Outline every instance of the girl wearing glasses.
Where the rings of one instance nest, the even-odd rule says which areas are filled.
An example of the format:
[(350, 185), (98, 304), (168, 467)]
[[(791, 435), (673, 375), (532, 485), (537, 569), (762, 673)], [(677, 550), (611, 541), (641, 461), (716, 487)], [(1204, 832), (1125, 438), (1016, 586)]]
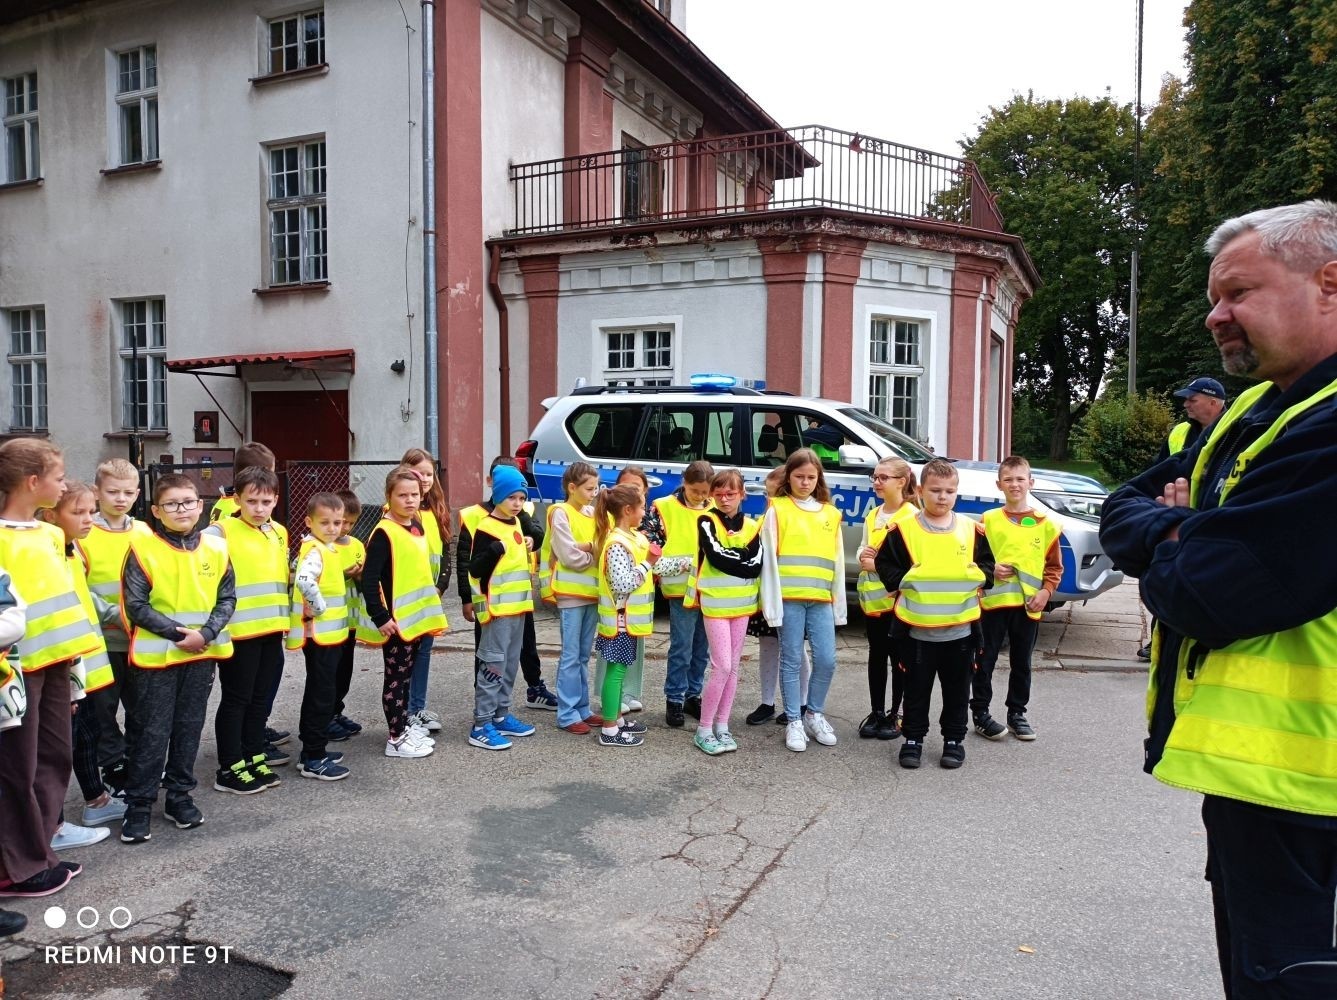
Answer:
[[(900, 735), (898, 716), (903, 697), (906, 677), (900, 665), (899, 645), (892, 634), (894, 596), (886, 591), (874, 567), (874, 557), (893, 525), (918, 513), (916, 476), (909, 464), (899, 457), (887, 457), (879, 462), (871, 477), (874, 490), (883, 501), (882, 505), (870, 511), (865, 521), (859, 559), (861, 569), (857, 585), (858, 598), (864, 614), (868, 646), (868, 677), (871, 711), (859, 727), (859, 737), (891, 740)], [(892, 694), (890, 711), (886, 710), (886, 690), (889, 660), (891, 664)]]

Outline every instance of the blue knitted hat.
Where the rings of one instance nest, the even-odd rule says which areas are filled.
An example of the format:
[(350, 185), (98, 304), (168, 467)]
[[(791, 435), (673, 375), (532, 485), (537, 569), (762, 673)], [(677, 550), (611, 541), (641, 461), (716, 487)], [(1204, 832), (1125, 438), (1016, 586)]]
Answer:
[(527, 483), (523, 474), (516, 468), (509, 466), (499, 465), (491, 471), (492, 484), (491, 499), (494, 504), (498, 503), (517, 492), (527, 492)]

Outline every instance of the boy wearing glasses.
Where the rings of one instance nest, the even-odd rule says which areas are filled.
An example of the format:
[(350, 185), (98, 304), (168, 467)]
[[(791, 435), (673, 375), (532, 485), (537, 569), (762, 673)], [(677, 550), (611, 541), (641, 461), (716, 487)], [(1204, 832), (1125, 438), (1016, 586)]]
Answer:
[(124, 612), (130, 640), (128, 684), (132, 687), (136, 710), (127, 721), (128, 769), (121, 841), (133, 844), (150, 840), (150, 814), (160, 783), (167, 789), (164, 814), (182, 830), (201, 826), (204, 818), (189, 794), (195, 787), (194, 766), (214, 676), (214, 661), (231, 658), (234, 649), (226, 626), (236, 606), (234, 576), (224, 539), (201, 533), (196, 526), (202, 507), (194, 484), (184, 476), (169, 473), (156, 481), (151, 509), (160, 526), (152, 535), (133, 536), (122, 573)]

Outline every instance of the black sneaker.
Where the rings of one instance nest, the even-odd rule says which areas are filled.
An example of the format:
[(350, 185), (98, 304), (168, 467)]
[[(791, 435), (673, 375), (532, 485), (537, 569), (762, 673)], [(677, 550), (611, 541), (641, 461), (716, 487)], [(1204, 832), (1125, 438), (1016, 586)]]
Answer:
[(920, 768), (923, 748), (922, 741), (906, 739), (898, 753), (898, 762), (902, 768), (911, 769)]
[(333, 721), (338, 723), (342, 727), (349, 732), (350, 735), (356, 735), (362, 732), (363, 728), (362, 725), (344, 715), (340, 714), (335, 717)]
[(248, 768), (264, 790), (281, 784), (281, 780), (276, 772), (271, 769), (268, 765), (265, 754), (261, 753), (252, 757)]
[(0, 890), (0, 897), (34, 898), (53, 894), (64, 888), (75, 876), (67, 869), (57, 864), (56, 867), (42, 871), (21, 882), (15, 882)]
[(1036, 739), (1036, 734), (1024, 714), (1009, 714), (1007, 727), (1016, 739), (1023, 741), (1032, 741)]
[(164, 814), (175, 823), (179, 829), (190, 829), (198, 827), (204, 823), (204, 817), (189, 795), (167, 799), (164, 808)]
[(965, 749), (962, 741), (945, 741), (940, 763), (941, 767), (948, 769), (955, 769), (961, 767), (965, 759)]
[(878, 737), (878, 733), (885, 717), (885, 713), (878, 711), (873, 711), (863, 720), (859, 727), (858, 732), (859, 737), (865, 739), (873, 739)]
[(122, 822), (120, 838), (123, 843), (132, 844), (147, 842), (151, 837), (150, 809), (145, 806), (131, 806), (127, 810)]
[(280, 731), (266, 726), (264, 732), (266, 743), (275, 746), (279, 746), (287, 743), (291, 740), (291, 735), (289, 731)]
[(688, 696), (683, 703), (683, 709), (685, 713), (696, 719), (700, 720), (702, 708), (700, 696)]
[(1151, 661), (1151, 644), (1149, 643), (1138, 649), (1136, 655), (1138, 659), (1145, 661)]
[(327, 726), (325, 737), (328, 742), (341, 742), (350, 739), (353, 733), (340, 723), (338, 717), (334, 717)]
[(684, 704), (680, 702), (667, 701), (666, 705), (665, 722), (669, 727), (678, 728), (682, 728), (685, 724)]
[(264, 787), (249, 769), (246, 761), (240, 761), (228, 768), (217, 770), (213, 789), (239, 795), (248, 795), (260, 792)]
[(974, 717), (974, 728), (977, 734), (994, 741), (1000, 740), (1006, 735), (1007, 729), (986, 712)]
[(899, 717), (893, 712), (888, 712), (884, 716), (882, 721), (878, 728), (877, 735), (877, 739), (882, 740), (893, 740), (899, 738), (901, 734), (900, 721)]
[(23, 914), (12, 911), (0, 910), (0, 937), (8, 937), (20, 932), (26, 928), (28, 920)]
[(763, 724), (775, 716), (775, 710), (774, 705), (763, 703), (746, 716), (745, 720), (746, 724), (755, 726)]
[(114, 797), (123, 797), (128, 774), (128, 762), (123, 759), (103, 770), (103, 782), (109, 793)]
[[(790, 716), (786, 713), (782, 713), (776, 717), (776, 725), (782, 726), (787, 725), (790, 720)], [(804, 715), (809, 711), (805, 704), (802, 706), (799, 714), (792, 718), (802, 719)]]
[(285, 751), (281, 750), (274, 744), (266, 744), (264, 750), (265, 764), (270, 767), (280, 766), (289, 764), (292, 759), (291, 755)]

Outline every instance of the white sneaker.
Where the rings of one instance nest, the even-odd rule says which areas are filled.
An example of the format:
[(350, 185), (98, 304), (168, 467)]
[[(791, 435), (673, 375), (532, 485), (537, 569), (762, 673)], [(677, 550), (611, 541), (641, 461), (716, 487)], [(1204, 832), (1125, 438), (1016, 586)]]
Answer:
[(624, 714), (628, 712), (638, 712), (642, 711), (644, 707), (641, 701), (629, 697), (623, 707)]
[(415, 741), (430, 747), (435, 747), (435, 740), (429, 734), (429, 730), (426, 726), (416, 722), (411, 721), (406, 731), (411, 734)]
[(419, 758), (427, 756), (434, 752), (434, 746), (428, 746), (415, 740), (410, 731), (406, 730), (398, 740), (387, 740), (384, 753), (388, 757)]
[(808, 738), (804, 731), (804, 726), (802, 722), (795, 720), (788, 723), (786, 729), (786, 745), (791, 751), (800, 752), (805, 750), (808, 742)]
[(632, 710), (630, 704), (626, 701), (621, 702), (621, 714), (623, 715), (630, 714)]
[(110, 835), (110, 830), (105, 827), (86, 827), (66, 821), (61, 823), (52, 841), (51, 846), (53, 850), (61, 850), (89, 846), (105, 839)]
[(420, 726), (430, 732), (437, 732), (441, 730), (442, 724), (440, 716), (436, 713), (428, 709), (424, 709), (416, 714), (416, 718), (411, 718), (411, 722), (415, 722)]
[(837, 742), (836, 734), (822, 713), (814, 713), (810, 712), (804, 714), (803, 727), (808, 736), (825, 746), (834, 746)]

